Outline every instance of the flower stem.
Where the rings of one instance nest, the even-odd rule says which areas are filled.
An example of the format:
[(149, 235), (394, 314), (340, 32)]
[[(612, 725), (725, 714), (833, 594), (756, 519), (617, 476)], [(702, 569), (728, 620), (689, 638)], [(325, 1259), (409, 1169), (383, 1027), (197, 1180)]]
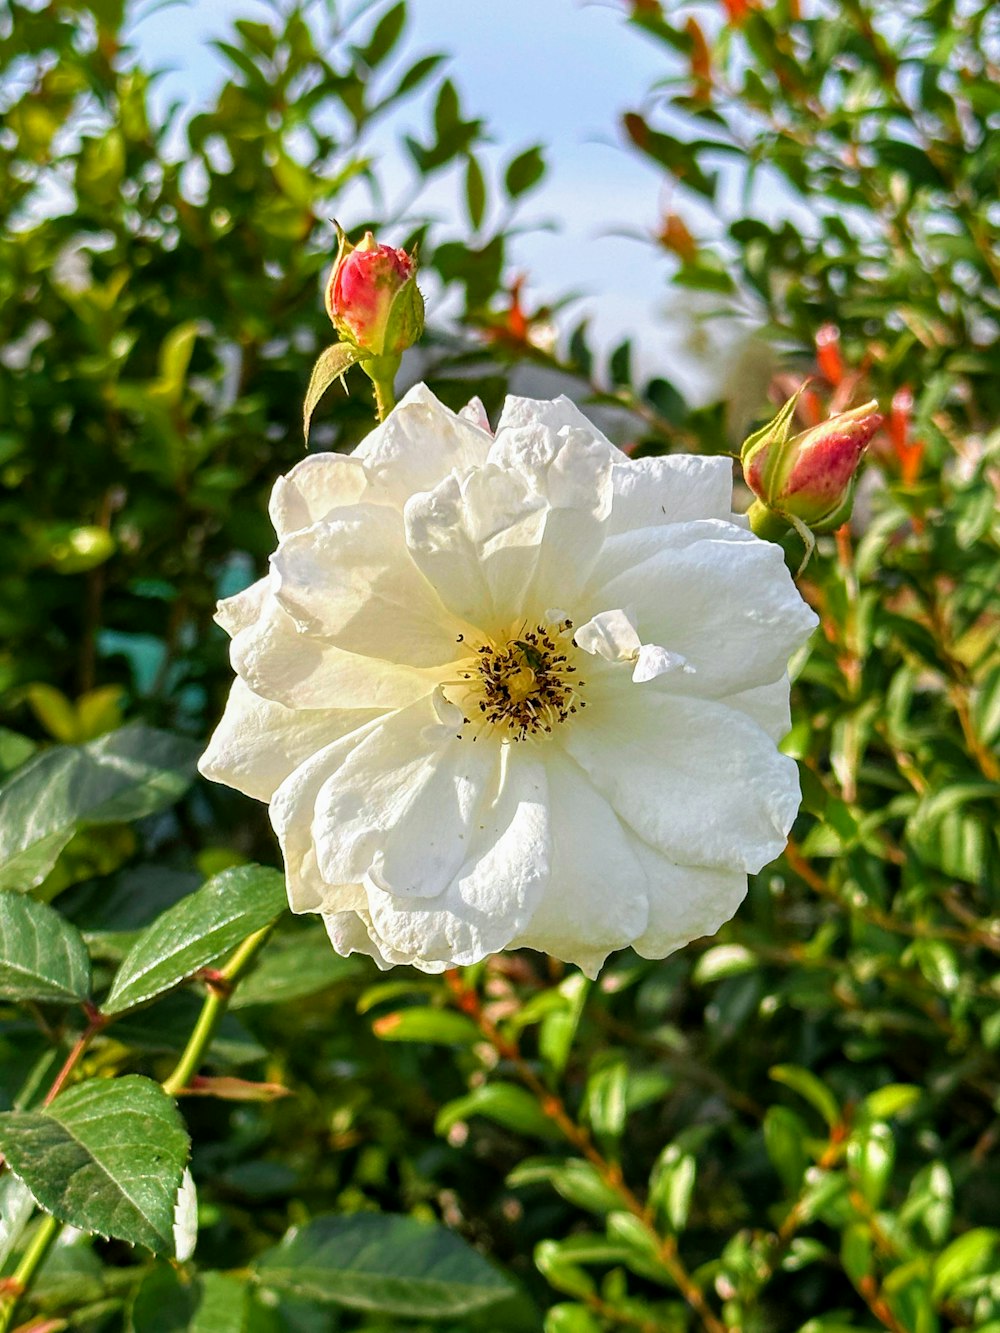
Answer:
[(395, 406), (394, 388), (391, 380), (377, 379), (373, 381), (377, 414), (379, 422), (383, 422)]
[(185, 1088), (197, 1071), (221, 1021), (236, 983), (248, 968), (273, 930), (273, 923), (247, 937), (237, 949), (227, 963), (208, 983), (209, 992), (204, 1002), (200, 1015), (177, 1065), (162, 1085), (167, 1094), (175, 1096)]
[(0, 1280), (0, 1333), (7, 1333), (20, 1299), (30, 1287), (37, 1271), (62, 1228), (62, 1223), (50, 1215), (44, 1215), (41, 1220), (13, 1275), (9, 1279)]
[(760, 501), (755, 499), (748, 510), (746, 516), (749, 522), (751, 529), (757, 536), (769, 541), (778, 542), (788, 533), (789, 524)]

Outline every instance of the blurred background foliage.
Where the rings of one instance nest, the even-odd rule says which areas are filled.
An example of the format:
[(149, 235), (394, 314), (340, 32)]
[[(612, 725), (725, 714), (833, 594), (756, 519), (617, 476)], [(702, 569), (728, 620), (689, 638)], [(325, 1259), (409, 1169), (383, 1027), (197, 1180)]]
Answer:
[[(593, 1333), (612, 1329), (768, 1333), (1000, 1331), (1000, 1040), (998, 523), (1000, 27), (985, 0), (624, 2), (620, 18), (662, 51), (663, 78), (652, 89), (622, 88), (621, 144), (662, 170), (659, 247), (669, 303), (742, 333), (715, 401), (691, 408), (665, 370), (637, 382), (629, 342), (604, 355), (567, 308), (531, 310), (507, 254), (520, 202), (545, 176), (544, 145), (509, 144), (462, 103), (434, 57), (406, 60), (406, 4), (275, 10), (272, 22), (238, 21), (220, 50), (228, 70), (209, 109), (157, 119), (149, 101), (154, 79), (123, 42), (124, 0), (12, 3), (0, 17), (0, 772), (0, 1144), (45, 1209), (72, 1223), (40, 1263), (49, 1234), (9, 1168), (0, 1177), (0, 1274), (31, 1273), (16, 1319), (32, 1330), (397, 1330)], [(887, 417), (863, 477), (852, 525), (825, 539), (799, 582), (822, 625), (794, 667), (794, 729), (785, 747), (800, 761), (805, 801), (785, 856), (757, 878), (734, 923), (661, 964), (619, 955), (595, 983), (536, 954), (515, 954), (440, 980), (331, 955), (318, 922), (285, 917), (237, 988), (222, 962), (279, 911), (269, 871), (231, 868), (277, 860), (263, 807), (193, 779), (193, 759), (221, 710), (230, 675), (213, 603), (256, 577), (272, 544), (265, 506), (272, 479), (302, 456), (299, 409), (314, 355), (330, 338), (320, 298), (340, 195), (367, 182), (375, 231), (419, 251), (441, 313), (403, 368), (456, 407), (477, 392), (494, 413), (512, 378), (522, 391), (567, 389), (632, 453), (727, 452), (808, 374), (802, 424), (875, 395)], [(154, 1099), (170, 1195), (183, 1163), (183, 1128), (162, 1109), (196, 1018), (221, 997), (230, 1007), (182, 1100), (200, 1203), (195, 1260), (152, 1259), (113, 1208), (128, 1183), (100, 1142), (87, 1149), (108, 1170), (81, 1201), (64, 1196), (67, 1134), (40, 1106), (53, 1086)], [(380, 203), (381, 116), (430, 89), (430, 120), (405, 141), (413, 185), (392, 215)], [(311, 448), (351, 449), (372, 424), (360, 375), (350, 398), (332, 390), (316, 415)], [(465, 194), (466, 233), (428, 220), (424, 201), (457, 180)], [(757, 189), (786, 191), (808, 222), (762, 222), (751, 206)], [(139, 1109), (107, 1103), (109, 1136)], [(500, 172), (481, 153), (490, 133), (505, 147)], [(0, 1318), (16, 1294), (0, 1275)]]

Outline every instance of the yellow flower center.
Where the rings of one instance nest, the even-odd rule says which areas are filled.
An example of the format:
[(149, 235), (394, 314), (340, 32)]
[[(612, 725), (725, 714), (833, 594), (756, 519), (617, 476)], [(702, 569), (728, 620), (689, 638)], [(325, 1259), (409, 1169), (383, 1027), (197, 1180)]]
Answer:
[(519, 741), (545, 735), (587, 705), (579, 694), (586, 681), (577, 679), (576, 650), (571, 638), (572, 622), (566, 619), (556, 624), (521, 625), (509, 638), (487, 639), (476, 647), (474, 656), (461, 663), (455, 701), (464, 714), (463, 726), (473, 726), (473, 740), (482, 728), (499, 731), (503, 740)]

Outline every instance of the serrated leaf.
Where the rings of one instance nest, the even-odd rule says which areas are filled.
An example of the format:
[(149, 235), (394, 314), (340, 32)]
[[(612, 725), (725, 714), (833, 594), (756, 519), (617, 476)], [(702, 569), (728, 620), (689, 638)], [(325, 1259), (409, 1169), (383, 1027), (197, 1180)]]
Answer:
[(29, 897), (3, 890), (0, 894), (0, 998), (17, 1001), (29, 1000), (55, 1002), (72, 1002), (86, 1000), (90, 991), (90, 961), (82, 936), (52, 908)]
[(283, 877), (278, 871), (256, 864), (231, 868), (212, 878), (201, 888), (166, 911), (146, 929), (126, 955), (101, 1010), (108, 1015), (122, 1013), (174, 988), (200, 969), (225, 956), (247, 936), (271, 923), (287, 905)]
[(460, 1238), (442, 1228), (405, 1217), (363, 1214), (350, 1217), (320, 1216), (291, 1234), (277, 1247), (265, 1253), (255, 1264), (255, 1276), (264, 1287), (293, 1297), (412, 1319), (452, 1318), (489, 1306), (511, 1295), (511, 1283)]
[(0, 1113), (0, 1147), (11, 1169), (23, 1180), (43, 1209), (81, 1230), (146, 1246), (156, 1253), (173, 1254), (174, 1209), (189, 1151), (188, 1136), (174, 1102), (157, 1084), (141, 1076), (131, 1075), (116, 1079), (93, 1079), (70, 1088), (42, 1110)]
[(312, 370), (303, 406), (303, 436), (308, 441), (311, 418), (316, 407), (331, 384), (365, 356), (364, 352), (348, 343), (338, 342), (321, 353)]
[(199, 747), (187, 740), (134, 723), (80, 747), (60, 746), (44, 750), (21, 767), (0, 788), (0, 888), (30, 889), (42, 882), (77, 828), (135, 820), (173, 803), (184, 793), (192, 778)]

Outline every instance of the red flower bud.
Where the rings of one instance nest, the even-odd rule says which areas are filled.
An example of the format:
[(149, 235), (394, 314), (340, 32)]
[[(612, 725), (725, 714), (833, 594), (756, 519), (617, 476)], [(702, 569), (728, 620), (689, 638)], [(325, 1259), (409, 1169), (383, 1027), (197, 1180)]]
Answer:
[(404, 251), (377, 242), (370, 231), (356, 248), (351, 246), (340, 231), (340, 250), (326, 290), (326, 309), (340, 336), (372, 356), (397, 357), (418, 339), (423, 327), (423, 302), (415, 283), (416, 259)]
[(787, 402), (773, 421), (746, 441), (740, 454), (746, 483), (766, 509), (795, 523), (813, 529), (825, 529), (843, 522), (849, 515), (852, 484), (861, 456), (883, 421), (874, 401), (837, 415), (795, 436), (789, 435), (798, 394)]

